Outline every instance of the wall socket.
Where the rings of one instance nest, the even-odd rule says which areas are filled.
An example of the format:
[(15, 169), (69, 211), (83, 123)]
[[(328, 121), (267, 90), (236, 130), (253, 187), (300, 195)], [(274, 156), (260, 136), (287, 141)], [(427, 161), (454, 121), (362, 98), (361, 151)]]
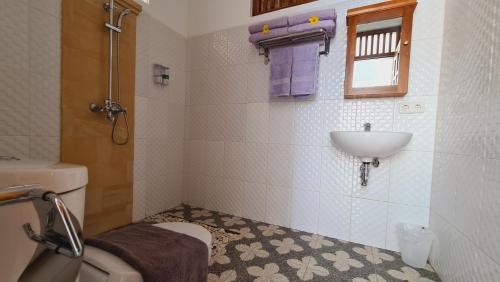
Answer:
[(416, 102), (400, 102), (399, 111), (402, 114), (407, 114), (424, 113), (425, 111), (425, 105), (424, 103)]

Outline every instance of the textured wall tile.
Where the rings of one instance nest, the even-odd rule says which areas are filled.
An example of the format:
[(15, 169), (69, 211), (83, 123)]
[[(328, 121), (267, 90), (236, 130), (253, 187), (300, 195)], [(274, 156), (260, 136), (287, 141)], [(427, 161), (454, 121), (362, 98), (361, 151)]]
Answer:
[(312, 191), (308, 190), (293, 190), (292, 194), (291, 205), (291, 226), (292, 228), (312, 233), (317, 233), (318, 225), (319, 199), (319, 192)]
[(320, 101), (311, 101), (297, 102), (296, 104), (294, 120), (294, 144), (303, 145), (309, 145), (320, 146), (324, 144), (324, 105), (323, 101), (319, 100)]
[(255, 103), (253, 104), (247, 104), (246, 109), (247, 113), (246, 114), (247, 121), (246, 122), (246, 142), (250, 142), (267, 143), (269, 139), (268, 137), (269, 135), (269, 104), (265, 103)]
[(248, 86), (246, 100), (248, 103), (267, 102), (269, 101), (269, 85), (270, 69), (268, 65), (265, 65), (261, 62), (258, 63), (248, 64), (248, 78), (247, 76)]
[(291, 190), (283, 188), (268, 186), (266, 201), (266, 213), (265, 222), (272, 224), (288, 227), (290, 226), (291, 212)]
[(224, 176), (226, 179), (241, 180), (241, 181), (245, 179), (245, 173), (246, 175), (245, 166), (245, 143), (233, 142), (226, 142), (224, 149)]
[(196, 69), (204, 69), (208, 67), (209, 48), (208, 47), (210, 38), (206, 35), (194, 37), (189, 40), (189, 44), (191, 63), (191, 69), (195, 70)]
[(148, 138), (165, 139), (167, 138), (169, 132), (167, 127), (168, 113), (168, 103), (165, 101), (160, 101), (153, 99), (149, 99), (147, 109), (148, 109), (147, 118), (147, 127), (146, 129)]
[(219, 31), (211, 34), (209, 43), (208, 47), (209, 52), (208, 57), (209, 67), (215, 67), (227, 65), (229, 63), (228, 44), (228, 35), (227, 31)]
[(356, 130), (362, 130), (365, 123), (371, 123), (372, 129), (374, 131), (393, 131), (393, 119), (394, 103), (394, 99), (390, 98), (386, 98), (384, 99), (366, 99), (360, 100), (356, 102)]
[(326, 100), (324, 113), (325, 117), (325, 121), (323, 137), (324, 139), (324, 144), (331, 144), (330, 131), (350, 131), (357, 130), (356, 125), (356, 101), (350, 100)]
[(170, 83), (171, 91), (169, 91), (168, 102), (170, 104), (183, 105), (185, 104), (186, 88), (186, 77), (187, 75), (185, 71), (179, 70), (174, 69), (173, 71), (171, 68), (171, 78)]
[(206, 139), (213, 141), (225, 141), (225, 135), (226, 127), (225, 129), (226, 117), (226, 108), (222, 105), (218, 105), (214, 106), (207, 106), (206, 127)]
[(225, 213), (237, 216), (242, 216), (242, 210), (243, 194), (245, 187), (245, 183), (241, 181), (235, 180), (224, 180), (223, 196), (223, 200), (222, 211)]
[(267, 186), (264, 184), (254, 183), (250, 183), (246, 182), (244, 187), (242, 205), (242, 215), (243, 217), (259, 221), (264, 221), (266, 214), (266, 200)]
[(30, 9), (29, 53), (30, 57), (30, 69), (31, 71), (55, 77), (60, 77), (61, 71), (61, 29), (60, 18), (48, 14), (35, 9)]
[(246, 143), (245, 162), (245, 179), (247, 182), (258, 183), (266, 183), (267, 169), (268, 166), (267, 161), (267, 154), (268, 144), (254, 143)]
[(394, 203), (399, 203), (424, 207), (428, 207), (430, 202), (431, 187), (432, 181), (432, 168), (433, 158), (432, 153), (424, 152), (401, 151), (397, 156), (392, 159), (391, 166), (391, 176), (390, 201)]
[(455, 181), (456, 193), (454, 201), (455, 217), (451, 222), (468, 237), (475, 242), (478, 242), (480, 215), (482, 209), (485, 208), (481, 203), (481, 199), (487, 188), (485, 188), (485, 177), (487, 177), (487, 173), (492, 173), (492, 169), (488, 172), (483, 160), (476, 157), (469, 157), (467, 156), (459, 159), (452, 167), (456, 170)]
[(479, 243), (483, 251), (496, 261), (500, 261), (500, 242), (496, 239), (500, 230), (500, 225), (498, 221), (498, 215), (500, 208), (499, 202), (500, 200), (500, 189), (497, 188), (500, 186), (500, 160), (487, 160), (486, 164), (484, 190), (482, 197), (480, 219)]
[(134, 180), (141, 181), (146, 179), (146, 173), (147, 169), (146, 165), (147, 157), (147, 144), (146, 139), (136, 139), (134, 145)]
[(323, 149), (322, 156), (322, 165), (321, 188), (321, 192), (351, 195), (352, 190), (354, 173), (357, 171), (354, 166), (354, 158), (347, 154), (338, 150), (334, 147), (328, 147)]
[(60, 159), (60, 139), (58, 136), (54, 137), (34, 136), (30, 136), (30, 153), (29, 155), (30, 159), (40, 160), (44, 160), (59, 161)]
[(295, 110), (294, 103), (282, 102), (277, 102), (275, 103), (270, 103), (269, 106), (270, 115), (269, 120), (269, 143), (292, 144), (293, 140), (294, 120), (294, 114)]
[(166, 209), (169, 209), (174, 207), (178, 205), (182, 202), (182, 194), (183, 178), (182, 174), (178, 173), (174, 173), (176, 174), (168, 174), (167, 177), (167, 184), (166, 188), (167, 190), (166, 197), (164, 205)]
[[(164, 140), (162, 146), (162, 151), (164, 151), (167, 157), (166, 164), (166, 172), (170, 174), (181, 174), (183, 169), (183, 161), (184, 142), (177, 140)], [(208, 152), (207, 157), (208, 159)]]
[(236, 66), (232, 66), (223, 69), (222, 74), (224, 77), (224, 79), (214, 82), (222, 85), (221, 92), (215, 94), (222, 95), (223, 103), (245, 103), (248, 86), (247, 84), (248, 70), (247, 65), (237, 65)]
[(345, 64), (346, 54), (346, 41), (345, 30), (337, 31), (337, 35), (331, 43), (331, 54), (326, 57), (321, 55), (318, 82), (318, 97), (322, 99), (343, 99), (344, 93)]
[(413, 32), (412, 37), (415, 39), (430, 38), (443, 37), (443, 29), (444, 21), (443, 17), (445, 6), (445, 0), (424, 0), (418, 2), (418, 5), (415, 11), (414, 15)]
[(147, 187), (146, 180), (140, 180), (134, 179), (133, 190), (133, 219), (132, 217), (133, 222), (136, 222), (140, 221), (145, 218), (146, 214), (146, 206), (147, 204), (146, 197), (147, 192), (146, 191)]
[(0, 135), (15, 136), (25, 136), (29, 135), (30, 130), (29, 119), (29, 115), (25, 116), (19, 113), (24, 113), (30, 108), (30, 104), (29, 81), (24, 81), (25, 71), (14, 69), (9, 69), (3, 65), (0, 68), (0, 85), (2, 85), (0, 92)]
[(349, 240), (351, 213), (351, 197), (344, 195), (325, 192), (321, 192), (320, 195), (319, 221), (318, 226), (318, 232), (319, 234), (343, 240)]
[(213, 176), (222, 176), (224, 173), (224, 142), (207, 142), (206, 153), (206, 174)]
[(183, 139), (184, 135), (184, 125), (185, 123), (184, 118), (184, 114), (185, 108), (177, 104), (167, 103), (167, 107), (166, 111), (167, 113), (167, 117), (165, 121), (166, 125), (166, 138), (172, 141), (178, 142)]
[[(224, 191), (224, 179), (221, 177), (208, 177), (206, 185), (206, 192), (205, 196), (206, 196), (205, 204), (203, 207), (210, 210), (221, 211), (224, 199), (223, 195)], [(185, 189), (185, 181), (184, 183), (183, 192)]]
[(294, 188), (306, 190), (319, 191), (321, 186), (322, 147), (302, 146), (295, 146), (293, 150), (294, 150), (293, 164), (293, 184)]
[(190, 105), (205, 105), (209, 104), (211, 95), (214, 91), (210, 82), (210, 71), (202, 69), (204, 70), (192, 70), (190, 77)]
[(242, 64), (246, 63), (249, 57), (253, 47), (248, 41), (248, 31), (245, 25), (237, 28), (231, 29), (227, 32), (228, 38), (228, 61), (230, 65), (235, 65)]
[(351, 231), (350, 240), (354, 242), (382, 248), (385, 248), (388, 204), (384, 202), (381, 202), (368, 200), (353, 198), (351, 212)]
[(245, 140), (246, 134), (246, 104), (223, 104), (224, 121), (223, 126), (224, 136), (224, 140), (229, 141), (236, 142), (240, 142)]
[[(29, 5), (27, 0), (22, 0), (20, 1), (2, 1), (2, 8), (0, 12), (0, 65), (5, 67), (16, 68), (26, 70), (29, 68)], [(6, 75), (2, 70), (2, 76)]]
[(440, 70), (441, 62), (441, 58), (442, 38), (432, 38), (434, 39), (417, 40), (413, 40), (411, 52), (410, 65), (410, 75), (408, 92), (408, 96), (437, 96), (439, 89)]
[(431, 201), (431, 210), (445, 219), (450, 222), (454, 222), (455, 218), (455, 208), (454, 208), (457, 190), (457, 182), (460, 172), (456, 169), (458, 166), (457, 164), (464, 161), (464, 157), (457, 155), (451, 155), (440, 153), (435, 154), (434, 164)]
[(147, 137), (148, 121), (148, 99), (143, 97), (137, 96), (136, 95), (135, 102), (135, 137), (138, 138), (145, 138)]
[(293, 151), (294, 147), (289, 145), (270, 144), (268, 148), (268, 161), (267, 180), (267, 184), (272, 186), (285, 187), (291, 187), (293, 180)]

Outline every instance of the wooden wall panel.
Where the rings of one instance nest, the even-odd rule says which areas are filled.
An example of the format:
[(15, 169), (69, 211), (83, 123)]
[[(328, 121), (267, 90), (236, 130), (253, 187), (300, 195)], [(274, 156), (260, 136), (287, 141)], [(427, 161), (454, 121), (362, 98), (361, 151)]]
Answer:
[[(87, 166), (89, 173), (89, 183), (86, 191), (84, 233), (87, 237), (131, 223), (132, 219), (134, 123), (136, 17), (141, 7), (129, 0), (118, 0), (118, 12), (126, 6), (135, 12), (125, 18), (121, 35), (121, 67), (122, 105), (127, 108), (130, 131), (129, 143), (124, 146), (114, 145), (111, 140), (112, 125), (103, 115), (90, 112), (88, 107), (91, 102), (102, 104), (107, 95), (108, 59), (108, 46), (109, 34), (104, 24), (108, 19), (108, 15), (103, 8), (104, 0), (62, 0), (62, 81), (61, 96), (62, 112), (61, 157), (63, 162), (81, 164)], [(122, 125), (119, 132), (123, 131)]]

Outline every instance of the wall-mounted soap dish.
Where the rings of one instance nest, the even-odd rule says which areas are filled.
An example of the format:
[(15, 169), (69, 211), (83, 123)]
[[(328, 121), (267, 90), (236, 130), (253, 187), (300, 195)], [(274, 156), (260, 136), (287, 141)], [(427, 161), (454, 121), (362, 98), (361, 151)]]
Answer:
[(153, 79), (154, 83), (163, 87), (168, 85), (170, 80), (170, 68), (159, 64), (154, 64), (153, 67)]

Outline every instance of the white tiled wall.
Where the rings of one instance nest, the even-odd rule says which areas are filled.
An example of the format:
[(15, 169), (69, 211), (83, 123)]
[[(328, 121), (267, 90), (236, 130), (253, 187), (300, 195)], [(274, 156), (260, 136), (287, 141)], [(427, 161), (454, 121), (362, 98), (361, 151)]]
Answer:
[(21, 158), (59, 160), (60, 136), (60, 98), (61, 26), (60, 21), (61, 15), (61, 1), (0, 0), (0, 155), (15, 156)]
[[(134, 210), (133, 217), (134, 221), (140, 220), (147, 216), (167, 209), (179, 204), (182, 196), (182, 177), (183, 161), (186, 78), (186, 60), (187, 40), (144, 11), (137, 19), (136, 91), (136, 109), (134, 167)], [(153, 84), (153, 64), (160, 64), (170, 67), (171, 77), (170, 85), (164, 88)]]
[[(396, 225), (402, 222), (428, 225), (431, 188), (436, 114), (444, 7), (444, 0), (421, 0), (416, 11), (409, 92), (405, 98), (343, 100), (343, 85), (345, 66), (346, 35), (345, 16), (348, 8), (378, 1), (349, 1), (335, 6), (338, 13), (338, 28), (329, 57), (321, 57), (318, 94), (315, 98), (289, 99), (269, 99), (268, 92), (269, 67), (263, 64), (263, 59), (247, 41), (248, 33), (245, 25), (189, 39), (188, 67), (188, 92), (186, 111), (184, 186), (183, 202), (238, 215), (379, 247), (397, 250)], [(414, 138), (406, 150), (394, 157), (381, 161), (381, 167), (372, 170), (368, 187), (362, 188), (359, 183), (359, 161), (335, 149), (331, 144), (329, 133), (333, 130), (361, 130), (365, 122), (371, 122), (374, 130), (410, 131), (414, 133)], [(426, 113), (405, 115), (398, 112), (400, 101), (415, 101), (425, 103)]]
[[(431, 206), (431, 225), (437, 235), (431, 260), (443, 281), (498, 281), (500, 274), (500, 222), (498, 218), (500, 211), (500, 147), (499, 139), (500, 125), (499, 121), (500, 105), (500, 2), (493, 0), (480, 1), (473, 3), (463, 0), (447, 0), (446, 7), (443, 46), (443, 54), (436, 138), (436, 147)], [(482, 50), (475, 53), (469, 50)]]

